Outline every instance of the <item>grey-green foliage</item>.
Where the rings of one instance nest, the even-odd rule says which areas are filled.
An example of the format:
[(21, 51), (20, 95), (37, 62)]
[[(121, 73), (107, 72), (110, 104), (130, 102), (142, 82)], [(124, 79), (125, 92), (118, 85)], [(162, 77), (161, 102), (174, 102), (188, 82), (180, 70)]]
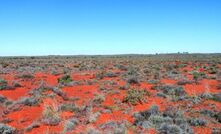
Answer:
[(22, 104), (28, 106), (33, 106), (38, 104), (39, 100), (32, 97), (31, 98), (27, 97), (23, 97), (25, 98), (21, 98), (18, 102), (20, 104)]
[(12, 127), (5, 124), (0, 123), (0, 134), (14, 134), (15, 132), (15, 128)]
[(171, 100), (172, 101), (179, 101), (186, 100), (188, 96), (183, 87), (181, 86), (165, 85), (160, 85), (156, 86), (153, 88), (159, 91), (157, 94), (157, 96), (164, 98), (167, 98)]
[(7, 82), (6, 80), (0, 78), (0, 90), (4, 90), (3, 89), (7, 88), (8, 83)]
[(191, 128), (188, 123), (188, 121), (184, 118), (183, 113), (179, 111), (175, 111), (174, 109), (168, 109), (166, 110), (162, 113), (159, 111), (157, 106), (152, 106), (150, 109), (143, 112), (136, 113), (134, 116), (135, 118), (135, 122), (133, 123), (137, 126), (140, 126), (146, 129), (153, 128), (155, 128), (159, 133), (166, 134), (172, 134), (170, 133), (179, 134), (185, 133), (189, 134), (192, 134), (193, 132)]
[(64, 128), (63, 133), (66, 134), (66, 133), (71, 131), (74, 130), (74, 129), (79, 122), (76, 118), (72, 118), (72, 119), (67, 120), (64, 125)]
[(205, 126), (207, 123), (207, 121), (203, 119), (199, 118), (192, 118), (188, 120), (189, 124), (192, 126)]
[(101, 125), (100, 124), (100, 129), (105, 133), (109, 134), (109, 133), (113, 134), (111, 133), (116, 134), (127, 134), (127, 131), (126, 122), (119, 122), (109, 121), (105, 123)]

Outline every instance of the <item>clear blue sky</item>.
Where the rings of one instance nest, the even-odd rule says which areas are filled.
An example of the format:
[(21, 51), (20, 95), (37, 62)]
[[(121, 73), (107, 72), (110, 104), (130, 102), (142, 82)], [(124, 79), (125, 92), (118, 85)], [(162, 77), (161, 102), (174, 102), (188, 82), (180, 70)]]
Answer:
[(221, 0), (0, 0), (0, 55), (4, 56), (11, 55), (46, 55), (69, 54), (73, 55), (80, 54), (106, 54), (141, 53), (155, 53), (180, 52), (186, 51), (191, 52), (221, 52)]

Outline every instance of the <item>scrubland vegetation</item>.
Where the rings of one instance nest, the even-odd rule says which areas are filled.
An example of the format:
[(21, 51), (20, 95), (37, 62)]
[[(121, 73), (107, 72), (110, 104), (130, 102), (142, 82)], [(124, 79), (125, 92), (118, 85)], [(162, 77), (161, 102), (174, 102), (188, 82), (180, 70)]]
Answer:
[(162, 54), (158, 55), (127, 55), (105, 56), (59, 56), (37, 57), (0, 57), (0, 134), (36, 134), (40, 133), (47, 134), (73, 134), (77, 133), (82, 134), (129, 134), (133, 133), (137, 134), (148, 133), (152, 134), (156, 133), (163, 134), (192, 134), (196, 133), (211, 134), (221, 134), (221, 54)]

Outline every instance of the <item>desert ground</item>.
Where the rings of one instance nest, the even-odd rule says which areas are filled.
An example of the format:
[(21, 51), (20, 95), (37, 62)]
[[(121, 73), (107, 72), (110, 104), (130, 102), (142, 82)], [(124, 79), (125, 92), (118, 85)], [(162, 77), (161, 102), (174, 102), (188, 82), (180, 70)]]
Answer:
[(54, 56), (32, 57), (0, 57), (0, 133), (3, 134), (221, 134), (221, 54), (157, 54), (155, 55), (132, 55), (98, 56)]

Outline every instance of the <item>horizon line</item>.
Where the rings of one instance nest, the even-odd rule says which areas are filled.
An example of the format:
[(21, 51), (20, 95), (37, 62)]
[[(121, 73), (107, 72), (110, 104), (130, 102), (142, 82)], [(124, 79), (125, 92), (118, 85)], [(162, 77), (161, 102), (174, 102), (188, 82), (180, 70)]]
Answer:
[(205, 52), (207, 53), (201, 52), (192, 52), (194, 53), (188, 52), (175, 52), (177, 53), (172, 52), (170, 53), (129, 53), (113, 54), (55, 54), (51, 55), (51, 54), (46, 55), (48, 54), (38, 55), (3, 55), (1, 56), (0, 54), (0, 58), (9, 57), (57, 57), (55, 56), (60, 57), (69, 57), (73, 56), (74, 57), (83, 56), (87, 57), (88, 55), (88, 57), (93, 56), (130, 56), (128, 55), (134, 56), (139, 55), (137, 56), (142, 55), (169, 55), (173, 54), (176, 55), (174, 54), (183, 55), (193, 55), (197, 54), (206, 55), (213, 54), (211, 55), (217, 54), (221, 54), (221, 52)]

